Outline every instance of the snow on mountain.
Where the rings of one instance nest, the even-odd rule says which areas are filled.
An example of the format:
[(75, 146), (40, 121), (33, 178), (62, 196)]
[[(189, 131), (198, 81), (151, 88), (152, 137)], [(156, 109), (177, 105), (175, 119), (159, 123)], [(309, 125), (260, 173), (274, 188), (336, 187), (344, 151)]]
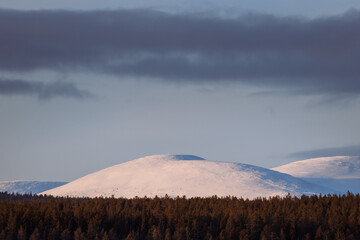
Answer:
[(66, 182), (53, 182), (33, 181), (0, 181), (0, 192), (19, 193), (21, 194), (30, 193), (36, 194), (50, 189), (58, 187), (62, 185), (66, 184)]
[(172, 197), (180, 196), (193, 197), (199, 196), (204, 197), (216, 195), (219, 196), (234, 196), (246, 198), (265, 197), (278, 195), (283, 196), (289, 193), (293, 195), (309, 194), (329, 192), (329, 189), (325, 189), (289, 175), (263, 168), (245, 164), (227, 162), (209, 161), (202, 158), (190, 155), (154, 155), (137, 159), (110, 167), (88, 175), (60, 187), (43, 192), (43, 194), (58, 196), (91, 197), (102, 196), (106, 197), (110, 196), (131, 198), (136, 196), (141, 197), (146, 196), (151, 197), (168, 195)]
[(360, 178), (360, 158), (357, 156), (336, 156), (334, 157), (327, 157), (315, 158), (299, 161), (293, 162), (288, 164), (273, 168), (271, 169), (273, 170), (289, 174), (296, 177), (307, 178), (334, 178), (341, 179)]
[(315, 184), (323, 186), (331, 186), (331, 188), (342, 193), (348, 192), (348, 190), (354, 193), (360, 193), (360, 156), (335, 156), (333, 157), (328, 157), (316, 158), (293, 162), (288, 164), (273, 168), (271, 169), (273, 170), (289, 174)]

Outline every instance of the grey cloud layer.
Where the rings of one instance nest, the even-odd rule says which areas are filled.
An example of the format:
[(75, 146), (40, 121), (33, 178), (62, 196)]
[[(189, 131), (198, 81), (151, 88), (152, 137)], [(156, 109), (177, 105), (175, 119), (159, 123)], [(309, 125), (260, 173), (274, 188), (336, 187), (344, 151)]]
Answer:
[(41, 100), (47, 100), (51, 99), (55, 97), (74, 98), (78, 98), (78, 99), (90, 97), (90, 93), (86, 91), (78, 89), (74, 84), (70, 83), (57, 82), (53, 83), (47, 84), (40, 82), (33, 82), (22, 80), (18, 80), (0, 79), (0, 95), (35, 95)]
[(341, 147), (331, 148), (319, 149), (307, 151), (298, 152), (288, 155), (288, 157), (298, 159), (306, 159), (320, 157), (342, 156), (359, 156), (360, 154), (360, 145), (355, 145), (353, 146)]
[(199, 17), (192, 15), (173, 15), (147, 10), (127, 10), (82, 12), (60, 11), (22, 11), (0, 10), (0, 69), (10, 71), (30, 71), (35, 69), (86, 70), (123, 76), (135, 76), (165, 79), (171, 81), (236, 81), (252, 84), (293, 89), (297, 91), (321, 93), (356, 95), (360, 93), (360, 12), (355, 10), (347, 12), (343, 15), (311, 20), (292, 18), (283, 18), (262, 14), (245, 15), (236, 19), (224, 19), (208, 16)]

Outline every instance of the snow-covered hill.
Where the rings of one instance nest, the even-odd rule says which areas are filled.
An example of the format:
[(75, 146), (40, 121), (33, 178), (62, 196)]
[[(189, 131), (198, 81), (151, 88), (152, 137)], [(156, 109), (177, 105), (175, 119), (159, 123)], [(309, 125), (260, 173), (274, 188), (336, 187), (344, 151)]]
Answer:
[(226, 162), (209, 161), (192, 155), (153, 155), (113, 166), (88, 175), (62, 186), (42, 193), (57, 196), (65, 196), (88, 197), (105, 196), (126, 197), (131, 198), (137, 196), (141, 197), (146, 196), (151, 197), (168, 195), (173, 197), (178, 196), (194, 197), (199, 196), (203, 197), (215, 195), (222, 196), (234, 196), (246, 198), (265, 197), (278, 195), (282, 196), (288, 193), (295, 195), (331, 192), (329, 190), (285, 174), (252, 165)]
[(294, 162), (271, 169), (274, 170), (292, 175), (293, 176), (305, 178), (334, 178), (341, 179), (360, 178), (360, 158), (357, 156), (336, 156), (330, 157), (315, 158), (299, 161)]
[(298, 177), (310, 182), (323, 186), (330, 186), (331, 188), (343, 193), (347, 192), (348, 190), (354, 193), (360, 193), (360, 156), (335, 156), (333, 157), (326, 157), (309, 159), (290, 163), (288, 164), (273, 168), (271, 169), (273, 170), (289, 174), (295, 177)]
[(0, 192), (19, 193), (23, 194), (26, 193), (31, 193), (35, 194), (38, 193), (54, 188), (58, 187), (62, 185), (66, 184), (66, 182), (54, 182), (34, 181), (0, 181)]

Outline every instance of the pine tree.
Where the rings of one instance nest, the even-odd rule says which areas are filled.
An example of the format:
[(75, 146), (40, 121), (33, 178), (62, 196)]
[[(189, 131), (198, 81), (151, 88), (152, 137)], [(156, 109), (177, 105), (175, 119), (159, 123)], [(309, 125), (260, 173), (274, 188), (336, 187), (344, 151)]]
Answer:
[(41, 239), (41, 238), (38, 228), (35, 228), (34, 232), (32, 233), (29, 239), (30, 240), (37, 240)]

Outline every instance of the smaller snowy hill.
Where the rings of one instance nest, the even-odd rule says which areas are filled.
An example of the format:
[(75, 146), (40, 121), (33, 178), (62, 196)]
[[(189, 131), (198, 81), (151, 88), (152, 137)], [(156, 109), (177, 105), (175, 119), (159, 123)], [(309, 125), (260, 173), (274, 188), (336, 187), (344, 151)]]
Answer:
[(234, 196), (246, 198), (250, 198), (274, 196), (278, 195), (283, 196), (289, 193), (296, 195), (320, 193), (329, 192), (330, 190), (320, 187), (289, 175), (256, 166), (245, 164), (227, 162), (209, 161), (199, 157), (191, 155), (154, 155), (137, 159), (110, 167), (88, 175), (60, 187), (43, 192), (42, 194), (58, 196), (88, 197), (109, 196), (133, 198), (134, 196), (143, 197), (165, 196), (167, 194), (172, 197), (180, 196), (193, 197), (207, 197), (215, 195), (220, 196)]
[(359, 156), (335, 156), (333, 157), (327, 157), (315, 158), (299, 161), (293, 162), (288, 164), (273, 168), (271, 169), (273, 170), (289, 174), (296, 177), (307, 178), (330, 178), (343, 179), (360, 178), (360, 160)]
[(348, 190), (354, 193), (360, 193), (360, 156), (336, 156), (330, 157), (315, 158), (294, 162), (271, 169), (273, 170), (292, 175), (292, 176), (301, 178), (312, 183), (331, 188), (343, 193), (347, 192)]
[(21, 194), (30, 193), (36, 194), (50, 189), (58, 187), (62, 185), (66, 184), (66, 182), (53, 182), (33, 181), (0, 181), (0, 192), (19, 193)]

